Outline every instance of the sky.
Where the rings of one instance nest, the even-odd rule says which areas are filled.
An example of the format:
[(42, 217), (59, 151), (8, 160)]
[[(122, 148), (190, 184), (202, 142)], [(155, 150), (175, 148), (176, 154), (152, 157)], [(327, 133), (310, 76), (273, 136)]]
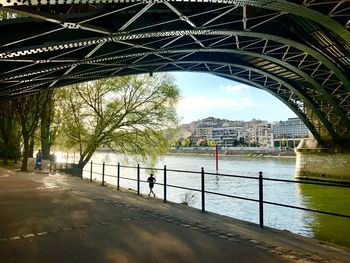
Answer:
[(177, 111), (180, 118), (180, 123), (187, 123), (208, 117), (212, 117), (233, 120), (242, 120), (247, 121), (253, 119), (269, 120), (270, 122), (284, 120), (297, 116), (289, 108), (275, 97), (265, 91), (240, 83), (204, 73), (174, 72), (173, 74), (176, 80), (176, 83), (180, 90), (180, 94), (181, 98), (177, 107)]

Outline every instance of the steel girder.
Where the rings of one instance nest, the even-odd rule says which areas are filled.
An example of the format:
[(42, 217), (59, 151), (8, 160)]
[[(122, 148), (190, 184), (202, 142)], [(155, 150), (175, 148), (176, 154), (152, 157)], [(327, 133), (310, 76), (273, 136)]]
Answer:
[(0, 99), (7, 99), (73, 83), (112, 76), (163, 71), (200, 71), (243, 82), (268, 91), (286, 104), (304, 121), (317, 140), (328, 142), (350, 141), (350, 19), (350, 1), (323, 0), (297, 1), (238, 0), (168, 1), (64, 0), (6, 1), (0, 0), (2, 16), (7, 18), (0, 21), (0, 34), (5, 37), (0, 38)]

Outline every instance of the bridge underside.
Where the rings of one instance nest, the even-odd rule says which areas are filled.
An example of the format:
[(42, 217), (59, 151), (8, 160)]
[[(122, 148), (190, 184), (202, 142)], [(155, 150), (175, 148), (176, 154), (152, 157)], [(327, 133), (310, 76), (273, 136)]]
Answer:
[(171, 1), (65, 0), (0, 0), (0, 11), (3, 18), (0, 22), (0, 100), (6, 100), (18, 96), (28, 95), (43, 90), (95, 79), (122, 75), (171, 71), (205, 72), (251, 85), (267, 91), (282, 101), (302, 119), (319, 142), (339, 144), (350, 140), (350, 1), (312, 0), (287, 1), (227, 0)]

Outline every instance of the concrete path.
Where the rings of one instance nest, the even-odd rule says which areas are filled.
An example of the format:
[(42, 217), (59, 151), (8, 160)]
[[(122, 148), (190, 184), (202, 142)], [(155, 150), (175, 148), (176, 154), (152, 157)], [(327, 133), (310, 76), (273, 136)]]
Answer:
[(269, 229), (261, 229), (256, 225), (222, 216), (198, 211), (183, 205), (168, 203), (164, 204), (161, 200), (138, 195), (129, 191), (120, 191), (81, 179), (59, 174), (51, 175), (41, 171), (26, 173), (17, 172), (0, 168), (0, 262), (154, 262), (301, 262), (350, 262), (350, 251), (340, 247), (331, 247), (312, 239), (300, 237), (287, 232)]

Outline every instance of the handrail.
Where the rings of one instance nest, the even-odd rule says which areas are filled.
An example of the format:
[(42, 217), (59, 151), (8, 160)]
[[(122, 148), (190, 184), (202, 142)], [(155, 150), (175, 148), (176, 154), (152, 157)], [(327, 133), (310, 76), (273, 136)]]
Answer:
[[(350, 219), (350, 215), (346, 215), (332, 212), (313, 209), (268, 201), (263, 200), (263, 182), (265, 181), (289, 183), (328, 186), (346, 188), (350, 188), (350, 184), (346, 184), (323, 182), (292, 180), (269, 178), (264, 178), (261, 171), (258, 177), (251, 176), (247, 176), (228, 174), (205, 172), (203, 167), (200, 171), (172, 169), (167, 169), (166, 165), (164, 168), (147, 167), (124, 165), (103, 164), (95, 163), (91, 163), (91, 170), (93, 165), (103, 165), (102, 174), (95, 171), (82, 170), (91, 174), (97, 174), (102, 175), (102, 178), (107, 177), (117, 178), (117, 188), (119, 191), (119, 180), (122, 179), (137, 182), (137, 193), (140, 194), (140, 182), (145, 183), (148, 182), (140, 179), (140, 170), (164, 171), (164, 183), (156, 183), (156, 185), (162, 185), (164, 188), (164, 202), (166, 202), (167, 188), (173, 188), (199, 192), (201, 193), (202, 207), (202, 212), (205, 212), (205, 194), (215, 195), (255, 202), (259, 202), (259, 221), (260, 227), (263, 227), (263, 205), (265, 204), (283, 207), (317, 213), (346, 218)], [(204, 175), (213, 175), (217, 176), (237, 178), (253, 180), (257, 180), (259, 183), (259, 199), (255, 199), (241, 196), (232, 195), (210, 191), (205, 190), (204, 179)], [(188, 173), (201, 175), (201, 184), (200, 189), (170, 184), (166, 183), (167, 172)], [(120, 175), (120, 167), (132, 169), (137, 169), (137, 177), (136, 179)], [(118, 168), (117, 176), (104, 173), (104, 165)]]
[[(263, 180), (266, 181), (273, 181), (291, 183), (310, 184), (314, 185), (331, 186), (346, 188), (350, 188), (350, 183), (344, 182), (346, 183), (342, 183), (332, 182), (333, 183), (325, 182), (314, 182), (314, 181), (310, 179), (304, 180), (306, 181), (295, 180), (277, 179), (264, 177)], [(258, 177), (250, 176), (246, 176), (230, 174), (217, 173), (209, 172), (205, 172), (205, 174), (210, 175), (215, 175), (225, 177), (230, 177), (248, 179), (259, 180), (259, 178)], [(201, 171), (185, 170), (171, 169), (167, 169), (168, 172), (190, 173), (197, 174), (201, 174)], [(163, 168), (143, 167), (140, 166), (140, 169), (147, 170), (159, 171), (163, 171)], [(130, 168), (135, 169), (138, 167), (136, 166), (124, 165), (120, 165), (121, 168)], [(104, 165), (108, 166), (117, 167), (117, 165), (107, 164)], [(103, 165), (100, 163), (92, 163), (95, 165)]]

